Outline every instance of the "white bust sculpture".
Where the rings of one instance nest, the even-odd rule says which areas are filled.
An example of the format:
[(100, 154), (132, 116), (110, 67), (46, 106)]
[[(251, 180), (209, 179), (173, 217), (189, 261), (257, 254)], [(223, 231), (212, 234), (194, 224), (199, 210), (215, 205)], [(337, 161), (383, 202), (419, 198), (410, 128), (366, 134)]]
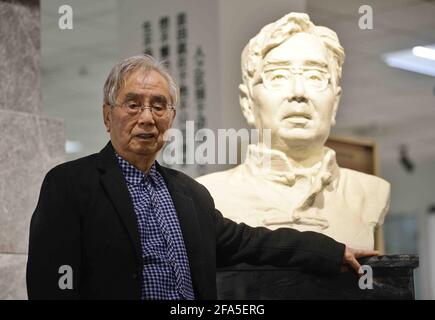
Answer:
[[(334, 123), (342, 90), (340, 86), (341, 70), (344, 59), (344, 52), (335, 32), (325, 27), (313, 25), (306, 13), (290, 13), (277, 21), (266, 26), (247, 44), (242, 53), (242, 74), (243, 82), (240, 86), (240, 105), (247, 122), (260, 130), (259, 143), (248, 147), (248, 152), (244, 163), (232, 169), (203, 176), (196, 179), (208, 188), (214, 198), (216, 206), (227, 218), (253, 226), (264, 226), (271, 229), (289, 227), (304, 231), (317, 231), (355, 248), (374, 249), (374, 228), (382, 223), (389, 206), (390, 184), (378, 177), (338, 167), (334, 151), (324, 146)], [(271, 129), (271, 142), (267, 143), (261, 133), (261, 129)], [(264, 163), (265, 155), (269, 156), (270, 162)]]

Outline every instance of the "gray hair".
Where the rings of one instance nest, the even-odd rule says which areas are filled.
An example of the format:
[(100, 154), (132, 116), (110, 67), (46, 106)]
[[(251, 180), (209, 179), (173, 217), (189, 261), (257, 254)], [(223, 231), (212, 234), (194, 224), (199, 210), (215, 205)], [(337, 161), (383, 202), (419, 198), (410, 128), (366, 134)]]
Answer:
[(326, 27), (320, 26), (315, 26), (310, 20), (309, 16), (304, 13), (297, 13), (293, 12), (286, 15), (275, 22), (267, 25), (261, 29), (259, 33), (249, 41), (242, 53), (242, 64), (241, 66), (243, 83), (250, 89), (249, 83), (261, 65), (263, 59), (270, 50), (278, 46), (284, 42), (294, 34), (304, 32), (318, 36), (328, 50), (333, 59), (331, 59), (334, 63), (334, 68), (330, 68), (335, 86), (339, 84), (342, 72), (342, 66), (345, 56), (344, 50), (340, 43), (336, 33), (332, 30)]
[(104, 90), (104, 103), (112, 106), (116, 105), (116, 101), (119, 90), (121, 90), (125, 84), (127, 76), (137, 70), (143, 70), (145, 74), (153, 70), (157, 72), (167, 80), (171, 101), (174, 107), (176, 106), (179, 100), (179, 88), (176, 82), (170, 74), (164, 64), (165, 63), (160, 61), (149, 55), (141, 55), (130, 57), (119, 62), (112, 68), (105, 82), (103, 92)]

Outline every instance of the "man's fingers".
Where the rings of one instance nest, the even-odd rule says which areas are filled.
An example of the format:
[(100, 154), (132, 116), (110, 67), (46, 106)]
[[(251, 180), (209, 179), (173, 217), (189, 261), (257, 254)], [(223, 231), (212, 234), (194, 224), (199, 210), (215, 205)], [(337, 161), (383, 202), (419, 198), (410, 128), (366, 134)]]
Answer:
[(363, 275), (360, 272), (361, 266), (359, 262), (358, 263), (357, 258), (364, 257), (373, 256), (377, 256), (380, 254), (379, 251), (375, 250), (362, 250), (354, 249), (347, 247), (346, 246), (343, 262), (353, 268), (359, 276)]
[(362, 257), (373, 256), (378, 256), (380, 254), (379, 251), (375, 250), (355, 250), (354, 254), (356, 258)]
[(348, 262), (349, 265), (355, 270), (357, 274), (360, 274), (359, 271), (361, 267), (361, 266), (354, 256), (353, 258), (351, 258)]

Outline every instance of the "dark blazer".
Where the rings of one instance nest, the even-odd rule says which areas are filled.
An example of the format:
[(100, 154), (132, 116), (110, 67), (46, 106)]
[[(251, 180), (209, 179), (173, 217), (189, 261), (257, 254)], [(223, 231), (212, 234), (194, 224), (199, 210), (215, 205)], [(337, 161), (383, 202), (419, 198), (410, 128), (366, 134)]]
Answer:
[[(29, 299), (141, 299), (142, 265), (141, 250), (136, 217), (123, 174), (118, 164), (110, 141), (101, 152), (57, 166), (47, 174), (42, 185), (39, 200), (31, 221), (30, 230), (29, 253), (27, 267), (27, 289)], [(300, 266), (307, 270), (338, 274), (342, 262), (345, 246), (324, 235), (312, 232), (301, 232), (291, 229), (280, 229), (273, 231), (263, 228), (252, 228), (244, 224), (238, 224), (225, 218), (215, 208), (213, 200), (206, 188), (181, 172), (157, 165), (158, 170), (164, 178), (176, 208), (188, 256), (196, 299), (216, 299), (216, 267), (244, 262), (252, 264), (270, 264), (278, 266)], [(60, 290), (59, 281), (63, 274), (58, 271), (62, 265), (71, 266), (73, 273), (73, 288)]]

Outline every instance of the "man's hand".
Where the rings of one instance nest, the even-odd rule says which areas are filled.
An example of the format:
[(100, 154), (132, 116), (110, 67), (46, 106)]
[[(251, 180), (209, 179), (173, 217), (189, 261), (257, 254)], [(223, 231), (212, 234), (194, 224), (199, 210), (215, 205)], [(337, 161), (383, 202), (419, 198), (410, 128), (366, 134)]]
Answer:
[(360, 250), (351, 248), (347, 246), (346, 246), (343, 259), (343, 263), (344, 265), (348, 265), (355, 270), (358, 275), (361, 275), (360, 270), (361, 266), (357, 260), (357, 258), (371, 256), (378, 256), (379, 252), (375, 250)]

